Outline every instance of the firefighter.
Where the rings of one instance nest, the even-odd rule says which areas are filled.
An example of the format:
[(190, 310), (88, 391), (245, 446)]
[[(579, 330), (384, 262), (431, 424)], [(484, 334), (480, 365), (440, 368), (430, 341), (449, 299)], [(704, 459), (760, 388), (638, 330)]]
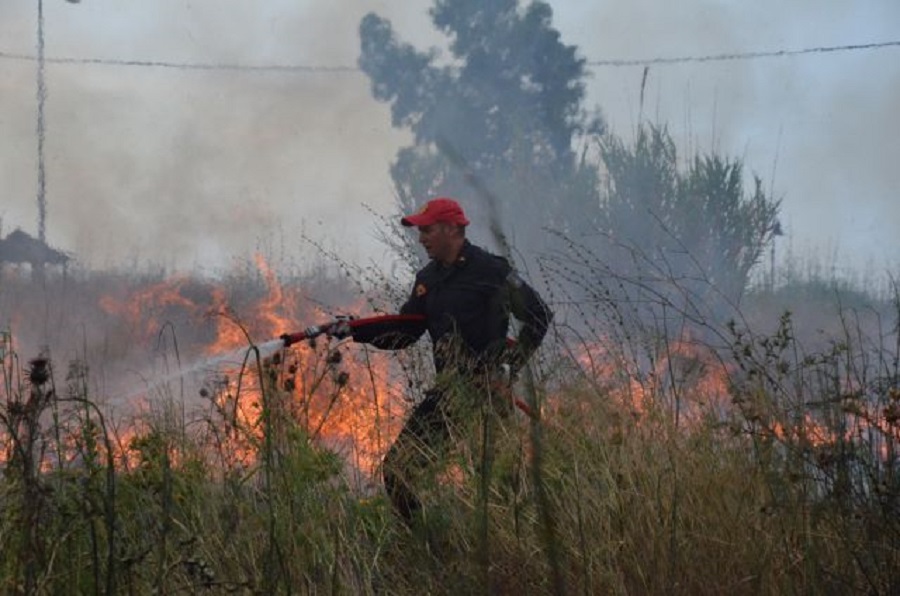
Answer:
[[(518, 371), (539, 346), (545, 335), (552, 317), (551, 311), (535, 290), (518, 277), (507, 260), (479, 248), (466, 238), (466, 228), (470, 223), (458, 202), (449, 198), (436, 198), (427, 202), (419, 212), (401, 218), (402, 226), (418, 228), (419, 240), (431, 261), (416, 274), (411, 294), (400, 310), (401, 315), (420, 315), (414, 324), (363, 326), (344, 330), (356, 341), (387, 349), (402, 349), (414, 343), (427, 331), (432, 342), (436, 375), (435, 386), (413, 410), (383, 462), (383, 480), (394, 509), (407, 522), (412, 521), (422, 507), (415, 488), (435, 462), (442, 460), (450, 448), (452, 430), (464, 422), (473, 405), (485, 406), (485, 400), (490, 401), (489, 408), (506, 415), (512, 408), (509, 386)], [(511, 315), (521, 323), (516, 341), (507, 340)], [(473, 394), (482, 404), (471, 404)]]

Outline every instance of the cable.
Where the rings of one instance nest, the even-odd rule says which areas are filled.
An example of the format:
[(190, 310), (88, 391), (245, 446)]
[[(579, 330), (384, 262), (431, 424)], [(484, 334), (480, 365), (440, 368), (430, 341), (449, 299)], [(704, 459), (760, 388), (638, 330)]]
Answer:
[(640, 66), (694, 62), (730, 61), (775, 57), (782, 57), (814, 53), (822, 53), (876, 49), (894, 46), (900, 46), (900, 40), (896, 41), (874, 42), (875, 43), (815, 47), (793, 50), (758, 51), (752, 52), (714, 54), (697, 56), (663, 57), (644, 59), (599, 60), (585, 62), (589, 66), (607, 66), (611, 67), (632, 66)]
[[(770, 51), (723, 53), (718, 54), (640, 59), (589, 60), (585, 64), (590, 67), (620, 67), (675, 64), (680, 63), (746, 60), (764, 58), (792, 56), (815, 53), (825, 53), (868, 50), (900, 46), (900, 40), (891, 41), (833, 46), (823, 46), (791, 50), (785, 49)], [(130, 60), (91, 58), (46, 58), (45, 63), (62, 64), (85, 64), (119, 66), (135, 66), (190, 70), (220, 71), (279, 72), (336, 74), (358, 72), (362, 70), (355, 66), (289, 65), (252, 65), (205, 63), (185, 63), (166, 61)], [(0, 51), (0, 59), (28, 61), (35, 61), (35, 56)]]
[[(219, 71), (283, 72), (338, 73), (356, 72), (360, 70), (358, 67), (348, 66), (283, 65), (250, 65), (207, 63), (183, 63), (167, 61), (129, 60), (92, 58), (46, 58), (45, 63), (62, 64), (77, 64), (123, 66), (134, 66), (190, 70)], [(0, 52), (0, 58), (13, 60), (28, 61), (35, 61), (34, 57), (30, 55)]]

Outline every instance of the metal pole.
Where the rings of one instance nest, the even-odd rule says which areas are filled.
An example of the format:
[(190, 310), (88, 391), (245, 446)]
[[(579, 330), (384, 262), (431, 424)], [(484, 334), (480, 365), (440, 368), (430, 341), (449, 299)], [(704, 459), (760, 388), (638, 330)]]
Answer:
[(44, 27), (43, 0), (38, 0), (37, 31), (37, 120), (38, 181), (37, 195), (38, 211), (38, 237), (41, 242), (46, 242), (46, 187), (44, 150), (45, 130), (44, 110), (46, 97), (44, 48)]
[(775, 283), (775, 238), (773, 235), (771, 242), (772, 243), (770, 251), (770, 262), (769, 285), (769, 291), (774, 293)]

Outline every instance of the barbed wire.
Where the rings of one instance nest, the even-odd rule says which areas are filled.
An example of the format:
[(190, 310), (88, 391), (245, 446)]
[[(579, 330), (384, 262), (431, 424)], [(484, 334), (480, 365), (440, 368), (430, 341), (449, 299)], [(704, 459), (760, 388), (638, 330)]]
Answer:
[[(251, 65), (218, 63), (199, 63), (156, 60), (131, 60), (96, 58), (46, 57), (44, 61), (49, 64), (97, 65), (133, 67), (146, 67), (188, 70), (216, 71), (279, 72), (337, 74), (361, 72), (360, 67), (345, 65), (314, 65), (292, 64)], [(892, 47), (900, 47), (900, 40), (878, 42), (765, 51), (740, 52), (639, 59), (623, 59), (589, 60), (584, 63), (589, 67), (624, 67), (731, 61), (786, 57), (817, 53), (827, 53), (882, 49)], [(37, 61), (36, 57), (28, 54), (14, 53), (0, 51), (0, 59), (26, 61)]]

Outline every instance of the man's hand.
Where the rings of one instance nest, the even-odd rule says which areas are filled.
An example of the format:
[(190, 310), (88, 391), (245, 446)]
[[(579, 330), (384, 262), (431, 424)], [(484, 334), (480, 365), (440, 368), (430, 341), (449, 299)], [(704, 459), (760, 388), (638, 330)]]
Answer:
[(326, 335), (340, 340), (352, 336), (352, 330), (349, 324), (349, 319), (339, 319), (329, 324), (328, 324), (324, 331)]

